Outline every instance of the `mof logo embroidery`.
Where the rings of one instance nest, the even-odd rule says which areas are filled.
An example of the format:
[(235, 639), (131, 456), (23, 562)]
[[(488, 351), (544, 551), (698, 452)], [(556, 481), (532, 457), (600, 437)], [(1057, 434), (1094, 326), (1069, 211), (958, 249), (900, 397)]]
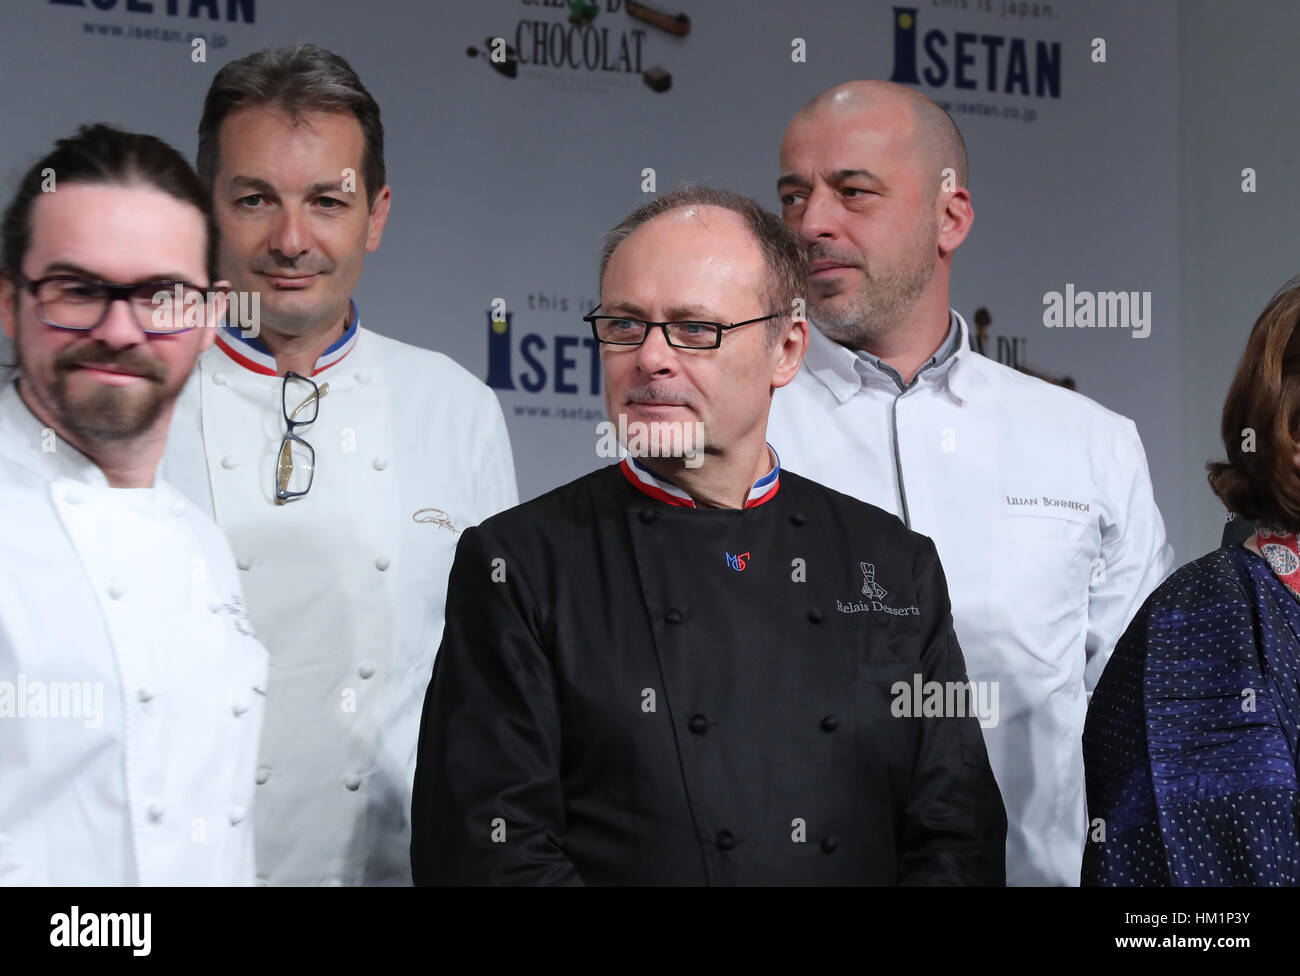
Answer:
[(724, 553), (728, 567), (738, 572), (744, 570), (750, 557), (750, 552), (734, 554)]

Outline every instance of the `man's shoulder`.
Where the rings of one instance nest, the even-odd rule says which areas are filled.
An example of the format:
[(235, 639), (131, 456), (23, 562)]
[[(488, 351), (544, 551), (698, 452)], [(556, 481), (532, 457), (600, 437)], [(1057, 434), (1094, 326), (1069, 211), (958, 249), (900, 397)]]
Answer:
[(498, 537), (519, 537), (525, 534), (569, 536), (580, 527), (587, 530), (597, 530), (600, 512), (610, 513), (623, 487), (623, 480), (616, 463), (603, 467), (485, 519), (477, 528), (481, 533)]
[(434, 379), (446, 388), (449, 383), (453, 389), (448, 390), (462, 396), (465, 390), (479, 392), (491, 392), (486, 384), (458, 362), (441, 352), (402, 341), (362, 327), (357, 347), (364, 343), (368, 348), (368, 353), (379, 358), (385, 370), (417, 375), (426, 381)]
[(1126, 428), (1132, 425), (1131, 420), (1081, 393), (1022, 372), (971, 350), (966, 350), (959, 365), (977, 372), (986, 382), (996, 387), (999, 405), (1016, 411), (1034, 410), (1037, 416), (1048, 418), (1053, 422), (1072, 421), (1081, 425)]
[(861, 538), (870, 538), (883, 541), (887, 544), (907, 548), (917, 547), (922, 548), (931, 543), (927, 537), (908, 528), (904, 522), (895, 515), (875, 505), (839, 491), (783, 467), (780, 475), (781, 491), (787, 493), (786, 503), (795, 507), (795, 514), (810, 519), (816, 514), (822, 530), (831, 537), (842, 537), (843, 530), (851, 530)]

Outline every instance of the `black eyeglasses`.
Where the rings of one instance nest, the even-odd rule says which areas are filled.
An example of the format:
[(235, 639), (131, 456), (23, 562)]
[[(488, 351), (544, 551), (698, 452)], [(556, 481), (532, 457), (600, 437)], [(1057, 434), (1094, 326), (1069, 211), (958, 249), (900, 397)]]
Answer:
[(126, 301), (134, 313), (137, 324), (146, 335), (175, 335), (206, 324), (206, 318), (195, 310), (206, 308), (206, 289), (184, 280), (156, 280), (132, 283), (113, 283), (71, 274), (56, 274), (32, 281), (15, 268), (8, 274), (35, 298), (37, 318), (48, 327), (71, 331), (90, 331), (102, 324), (111, 305), (118, 300)]
[[(282, 387), (282, 409), (287, 427), (280, 446), (276, 473), (275, 494), (276, 504), (282, 504), (307, 494), (314, 479), (315, 456), (313, 447), (295, 432), (296, 428), (307, 426), (317, 418), (320, 398), (328, 392), (328, 382), (319, 386), (313, 381), (292, 371), (286, 371)], [(289, 402), (306, 393), (305, 397), (290, 411)], [(297, 419), (298, 413), (308, 410), (310, 415), (305, 419)]]
[(656, 322), (622, 316), (597, 315), (600, 305), (582, 319), (591, 324), (594, 337), (601, 343), (622, 346), (639, 346), (643, 344), (652, 326), (661, 328), (669, 345), (679, 348), (696, 349), (719, 348), (724, 332), (744, 326), (777, 318), (787, 313), (780, 312), (732, 324), (701, 321)]

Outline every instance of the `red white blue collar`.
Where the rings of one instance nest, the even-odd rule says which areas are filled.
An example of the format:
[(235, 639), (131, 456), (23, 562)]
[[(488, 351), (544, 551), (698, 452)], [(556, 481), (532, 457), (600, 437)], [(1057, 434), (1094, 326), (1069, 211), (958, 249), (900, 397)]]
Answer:
[[(249, 370), (263, 375), (278, 376), (275, 357), (261, 341), (245, 336), (239, 327), (227, 324), (217, 331), (216, 344), (229, 358)], [(317, 360), (311, 375), (316, 375), (339, 362), (349, 354), (355, 346), (359, 335), (359, 314), (354, 302), (350, 302), (349, 316), (352, 321), (341, 337), (326, 350)]]
[[(675, 506), (694, 508), (698, 507), (690, 495), (679, 487), (659, 477), (634, 458), (628, 455), (620, 464), (620, 469), (629, 482), (640, 491), (654, 498)], [(773, 468), (751, 486), (743, 507), (747, 509), (760, 505), (775, 497), (779, 488), (780, 463), (776, 450), (768, 444), (773, 460)]]

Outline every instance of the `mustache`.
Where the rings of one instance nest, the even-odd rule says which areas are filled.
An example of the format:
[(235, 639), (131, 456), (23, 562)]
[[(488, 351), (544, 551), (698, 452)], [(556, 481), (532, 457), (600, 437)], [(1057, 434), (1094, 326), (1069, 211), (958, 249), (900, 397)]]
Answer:
[(689, 404), (689, 398), (687, 394), (668, 389), (651, 386), (644, 386), (631, 389), (627, 392), (627, 399), (632, 402), (642, 402), (653, 401), (676, 404)]
[(333, 271), (333, 265), (319, 268), (310, 268), (287, 262), (272, 263), (268, 265), (260, 263), (249, 266), (252, 273), (276, 276), (287, 275), (296, 275), (303, 276), (327, 273)]
[(829, 261), (850, 267), (863, 268), (864, 263), (860, 255), (840, 254), (822, 245), (813, 245), (808, 248), (808, 259), (810, 263), (818, 261)]
[(158, 382), (164, 381), (166, 377), (165, 369), (160, 361), (139, 351), (138, 347), (118, 352), (96, 343), (87, 347), (72, 346), (59, 352), (54, 358), (53, 365), (56, 371), (68, 371), (83, 366), (107, 365)]

